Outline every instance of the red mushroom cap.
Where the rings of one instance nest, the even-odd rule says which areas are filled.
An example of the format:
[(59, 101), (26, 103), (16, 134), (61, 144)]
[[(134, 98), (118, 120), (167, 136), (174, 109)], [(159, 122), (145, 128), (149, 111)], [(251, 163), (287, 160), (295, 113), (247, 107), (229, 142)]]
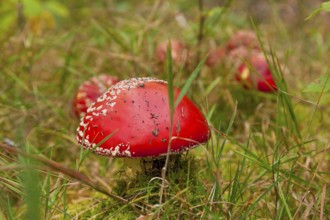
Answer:
[[(181, 41), (177, 40), (172, 40), (170, 41), (171, 45), (171, 52), (172, 58), (175, 63), (179, 64), (184, 61), (184, 55), (186, 48), (184, 44)], [(169, 41), (164, 41), (157, 46), (156, 52), (156, 56), (159, 62), (164, 62), (166, 59), (167, 50), (167, 46)]]
[(253, 54), (260, 53), (260, 50), (252, 49), (242, 46), (237, 47), (231, 50), (226, 50), (226, 48), (222, 47), (221, 47), (210, 53), (206, 61), (206, 66), (207, 64), (210, 68), (211, 67), (221, 62), (223, 63), (227, 63), (231, 65), (233, 65), (237, 67), (243, 61), (245, 61), (249, 59)]
[(228, 61), (235, 64), (239, 61), (249, 58), (252, 54), (256, 52), (260, 52), (260, 46), (257, 37), (254, 32), (247, 30), (242, 30), (235, 33), (228, 41), (224, 46), (218, 48), (210, 53), (206, 61), (206, 64), (211, 67), (217, 64), (222, 61)]
[(211, 52), (210, 53), (206, 60), (206, 62), (205, 62), (207, 66), (211, 66), (210, 67), (215, 65), (219, 62), (227, 55), (227, 51), (226, 48), (221, 47)]
[(227, 50), (232, 50), (234, 49), (242, 46), (245, 47), (252, 49), (260, 49), (260, 46), (256, 35), (253, 31), (247, 30), (241, 30), (237, 32), (229, 39), (226, 46), (227, 48)]
[[(114, 85), (106, 92), (93, 104), (89, 108), (86, 115), (81, 119), (81, 123), (77, 130), (77, 140), (85, 148), (90, 149), (99, 154), (120, 157), (155, 157), (166, 154), (169, 141), (169, 135), (170, 119), (167, 82), (152, 78), (134, 78), (122, 81)], [(202, 114), (194, 104), (185, 96), (178, 105), (173, 116), (173, 137), (170, 152), (175, 153), (185, 151), (207, 141), (210, 136), (210, 131), (206, 120)], [(179, 93), (179, 89), (174, 89), (175, 98)]]
[(277, 90), (277, 87), (275, 82), (272, 76), (266, 60), (264, 56), (264, 55), (259, 53), (251, 57), (250, 60), (249, 65), (242, 63), (238, 68), (238, 72), (235, 76), (236, 79), (241, 82), (244, 86), (244, 87), (248, 88), (252, 87), (260, 91), (265, 92), (273, 92)]
[(244, 61), (249, 60), (249, 58), (256, 54), (259, 54), (260, 52), (260, 50), (253, 49), (242, 46), (241, 46), (231, 50), (228, 54), (228, 59), (233, 63), (241, 62)]
[(110, 87), (119, 81), (117, 77), (101, 74), (101, 75), (93, 77), (81, 84), (74, 98), (73, 103), (73, 109), (76, 116), (80, 117), (84, 116), (87, 111), (88, 107), (97, 100), (97, 98), (105, 92)]

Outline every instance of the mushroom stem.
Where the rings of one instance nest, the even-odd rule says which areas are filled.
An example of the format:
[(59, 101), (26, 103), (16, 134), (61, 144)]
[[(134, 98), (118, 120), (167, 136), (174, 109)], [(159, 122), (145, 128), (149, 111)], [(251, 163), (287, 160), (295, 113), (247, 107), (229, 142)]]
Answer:
[[(123, 163), (132, 170), (132, 172), (136, 174), (137, 173), (142, 172), (147, 175), (150, 176), (158, 176), (162, 177), (162, 169), (164, 168), (166, 161), (166, 156), (161, 156), (154, 158), (150, 157), (146, 158), (123, 158)], [(181, 154), (172, 154), (169, 159), (167, 167), (167, 171), (169, 169), (176, 169), (176, 167), (181, 165), (180, 164)]]

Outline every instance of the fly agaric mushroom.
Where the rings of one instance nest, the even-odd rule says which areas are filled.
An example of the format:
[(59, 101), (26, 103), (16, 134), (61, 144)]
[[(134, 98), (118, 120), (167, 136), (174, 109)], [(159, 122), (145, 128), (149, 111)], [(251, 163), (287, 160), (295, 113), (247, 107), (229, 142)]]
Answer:
[(88, 107), (97, 100), (97, 98), (105, 92), (110, 87), (119, 81), (117, 77), (101, 74), (101, 75), (93, 77), (81, 84), (74, 98), (73, 103), (73, 109), (76, 116), (80, 117), (84, 116), (87, 111)]
[(211, 52), (206, 60), (206, 64), (211, 67), (217, 64), (222, 61), (228, 61), (231, 63), (237, 64), (239, 61), (247, 59), (256, 52), (260, 52), (260, 46), (257, 37), (254, 32), (247, 30), (242, 30), (235, 33), (228, 41), (225, 45)]
[(242, 83), (245, 88), (254, 88), (262, 92), (273, 92), (277, 90), (277, 87), (275, 82), (272, 76), (266, 60), (263, 54), (259, 53), (259, 54), (254, 55), (250, 58), (249, 63), (243, 63), (238, 67), (238, 71), (235, 75), (236, 80)]
[(219, 62), (226, 56), (227, 52), (226, 48), (222, 47), (219, 48), (211, 52), (207, 58), (205, 64), (206, 62), (206, 65), (211, 67), (212, 66), (216, 65)]
[(253, 31), (247, 30), (241, 30), (237, 32), (228, 40), (228, 41), (226, 45), (227, 50), (230, 51), (234, 49), (242, 46), (251, 49), (255, 49), (260, 50), (260, 46), (256, 35)]
[(168, 43), (170, 42), (171, 46), (171, 52), (172, 58), (175, 63), (180, 64), (183, 62), (185, 62), (185, 55), (187, 58), (188, 52), (185, 46), (181, 41), (177, 40), (172, 40), (170, 41), (165, 41), (161, 43), (157, 46), (156, 52), (156, 56), (159, 62), (163, 62), (166, 60), (167, 48)]
[[(133, 78), (131, 79), (122, 81), (114, 85), (89, 107), (87, 114), (83, 117), (77, 130), (77, 140), (84, 148), (92, 150), (97, 154), (119, 157), (130, 157), (134, 158), (149, 157), (156, 157), (166, 154), (170, 138), (169, 134), (170, 130), (170, 116), (167, 81), (150, 78)], [(194, 104), (185, 96), (174, 110), (173, 121), (172, 139), (170, 153), (177, 153), (185, 151), (207, 141), (210, 136), (210, 131), (206, 120), (202, 114)], [(176, 98), (179, 94), (179, 90), (175, 89), (174, 93)]]
[(248, 48), (241, 46), (230, 51), (228, 55), (228, 59), (233, 63), (237, 63), (239, 62), (248, 60), (249, 58), (255, 54), (260, 53), (260, 50), (256, 50), (254, 49), (252, 50)]

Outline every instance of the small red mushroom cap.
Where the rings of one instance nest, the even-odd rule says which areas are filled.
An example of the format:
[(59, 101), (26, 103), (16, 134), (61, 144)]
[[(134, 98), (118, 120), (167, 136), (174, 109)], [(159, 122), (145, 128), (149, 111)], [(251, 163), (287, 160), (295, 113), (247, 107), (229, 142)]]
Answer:
[(101, 75), (93, 77), (81, 84), (74, 98), (73, 103), (73, 110), (76, 116), (81, 117), (85, 115), (89, 106), (97, 100), (97, 98), (110, 88), (113, 85), (119, 81), (117, 77), (111, 76), (105, 74), (101, 74)]
[(253, 31), (247, 30), (242, 30), (237, 32), (228, 40), (224, 46), (218, 48), (210, 53), (206, 61), (206, 65), (210, 67), (214, 66), (219, 63), (227, 61), (236, 65), (237, 63), (249, 58), (253, 54), (257, 52), (259, 53), (261, 50), (257, 37)]
[(211, 52), (210, 53), (207, 58), (205, 64), (206, 62), (206, 65), (211, 67), (212, 66), (216, 65), (219, 62), (224, 59), (224, 58), (227, 54), (227, 52), (226, 48), (221, 47)]
[(246, 64), (247, 63), (243, 63), (238, 67), (238, 71), (235, 76), (236, 80), (240, 81), (243, 85), (246, 88), (250, 88), (252, 87), (262, 92), (273, 92), (277, 90), (277, 87), (270, 70), (264, 55), (259, 53), (259, 54), (254, 55), (250, 58), (250, 62)]
[[(77, 140), (84, 148), (92, 150), (98, 154), (107, 155), (117, 157), (155, 157), (166, 154), (169, 142), (170, 122), (170, 115), (167, 82), (152, 78), (134, 78), (122, 81), (114, 85), (98, 99), (95, 103), (91, 105), (86, 114), (82, 119), (77, 131)], [(178, 105), (175, 110), (173, 117), (173, 135), (170, 152), (177, 153), (187, 150), (207, 141), (210, 136), (210, 131), (206, 120), (202, 114), (194, 104), (185, 96)], [(174, 93), (176, 98), (180, 91), (176, 88)]]
[[(187, 50), (185, 46), (181, 41), (177, 40), (171, 40), (170, 42), (171, 44), (171, 53), (173, 61), (178, 64), (184, 62), (184, 58), (186, 52), (187, 54)], [(159, 62), (165, 62), (166, 58), (167, 50), (167, 46), (169, 42), (169, 41), (163, 41), (165, 42), (161, 42), (157, 47), (156, 52), (156, 56)]]
[(241, 46), (231, 50), (228, 54), (228, 58), (232, 63), (236, 63), (248, 60), (251, 57), (255, 54), (259, 54), (260, 52), (260, 50), (252, 49), (245, 47)]
[(253, 31), (247, 30), (241, 30), (237, 32), (228, 40), (226, 46), (229, 51), (242, 46), (251, 49), (256, 49), (260, 50), (260, 46), (256, 35)]

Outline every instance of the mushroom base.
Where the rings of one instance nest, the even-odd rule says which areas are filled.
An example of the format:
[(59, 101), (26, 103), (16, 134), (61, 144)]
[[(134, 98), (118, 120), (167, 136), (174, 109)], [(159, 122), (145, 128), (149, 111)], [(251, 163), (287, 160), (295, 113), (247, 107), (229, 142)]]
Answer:
[[(161, 173), (166, 161), (166, 156), (160, 156), (156, 157), (136, 158), (123, 158), (123, 163), (130, 169), (125, 171), (127, 174), (127, 172), (132, 173), (129, 175), (134, 175), (136, 174), (143, 173), (150, 176), (161, 176)], [(171, 154), (169, 160), (169, 162), (167, 170), (172, 170), (181, 169), (183, 168), (183, 164), (181, 160), (185, 160), (188, 156), (185, 154), (180, 153), (182, 154)]]
[[(133, 199), (138, 193), (145, 194), (146, 192), (146, 186), (148, 189), (148, 193), (154, 194), (150, 198), (150, 203), (156, 203), (160, 200), (158, 194), (162, 180), (161, 177), (161, 171), (165, 164), (166, 156), (162, 157), (145, 159), (140, 161), (141, 165), (141, 170), (137, 172), (131, 173), (128, 174), (127, 168), (124, 172), (118, 172), (118, 178), (115, 185), (113, 189), (114, 194), (121, 196), (127, 199)], [(198, 179), (196, 170), (198, 170), (199, 165), (199, 161), (194, 158), (191, 154), (182, 154), (180, 155), (171, 155), (166, 176), (166, 180), (165, 193), (167, 190), (168, 186), (175, 186), (181, 189), (185, 189), (187, 183), (186, 180), (190, 178), (189, 184), (195, 187), (195, 180)]]
[[(165, 165), (166, 160), (166, 156), (158, 156), (160, 157), (152, 158), (144, 158), (140, 160), (140, 164), (143, 172), (146, 174), (156, 176), (161, 176), (161, 171)], [(177, 169), (181, 168), (182, 170), (182, 165), (180, 162), (181, 154), (171, 154), (169, 160), (169, 164), (167, 169)]]

